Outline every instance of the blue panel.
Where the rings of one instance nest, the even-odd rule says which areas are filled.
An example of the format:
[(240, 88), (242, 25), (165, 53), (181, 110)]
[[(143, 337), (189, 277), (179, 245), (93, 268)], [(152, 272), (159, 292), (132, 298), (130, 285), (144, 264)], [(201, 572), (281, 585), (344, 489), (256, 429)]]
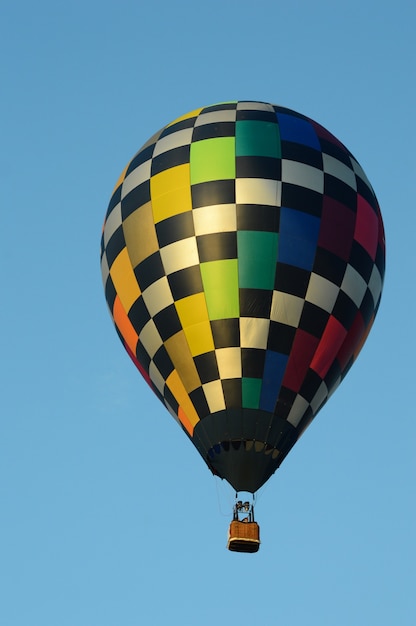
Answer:
[(301, 118), (291, 115), (281, 113), (277, 113), (277, 117), (279, 126), (281, 140), (293, 142), (309, 146), (318, 150), (322, 150), (314, 128), (310, 122)]
[(267, 350), (266, 355), (260, 401), (260, 409), (273, 412), (275, 407), (286, 367), (288, 356), (283, 354)]
[(311, 271), (313, 266), (317, 246), (320, 224), (320, 218), (314, 216), (306, 213), (282, 206), (280, 214), (280, 233), (278, 255), (278, 261), (304, 269)]

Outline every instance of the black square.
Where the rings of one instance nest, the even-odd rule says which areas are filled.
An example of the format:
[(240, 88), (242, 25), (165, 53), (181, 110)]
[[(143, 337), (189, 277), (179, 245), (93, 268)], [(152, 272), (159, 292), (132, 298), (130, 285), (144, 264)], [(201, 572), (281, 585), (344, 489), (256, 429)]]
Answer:
[(114, 261), (119, 254), (126, 246), (123, 228), (121, 224), (114, 232), (110, 238), (107, 244), (106, 249), (106, 253), (108, 266), (110, 269)]
[(283, 354), (289, 355), (292, 347), (296, 332), (296, 328), (280, 323), (271, 320), (269, 328), (269, 334), (268, 338), (267, 349)]
[(321, 338), (330, 316), (328, 312), (310, 302), (305, 301), (299, 324), (299, 328), (308, 333), (318, 338)]
[(200, 419), (210, 414), (210, 410), (204, 393), (202, 388), (198, 386), (198, 388), (192, 391), (189, 395), (191, 401)]
[(143, 345), (139, 340), (136, 347), (136, 357), (140, 364), (147, 373), (149, 372), (149, 368), (151, 360), (151, 359), (148, 353), (145, 349)]
[(197, 243), (200, 263), (226, 259), (237, 259), (237, 232), (220, 232), (216, 233), (197, 236)]
[(192, 204), (193, 208), (197, 208), (211, 205), (235, 203), (235, 179), (229, 180), (220, 180), (201, 183), (191, 186), (192, 200)]
[(241, 352), (242, 362), (242, 376), (245, 378), (256, 378), (261, 379), (263, 376), (266, 353), (266, 351), (264, 350), (253, 348), (242, 348)]
[(229, 121), (222, 121), (224, 122), (219, 122), (203, 124), (199, 125), (194, 128), (192, 138), (192, 142), (194, 142), (211, 138), (224, 137), (235, 137), (235, 122)]
[(189, 163), (190, 157), (190, 144), (177, 147), (159, 154), (152, 159), (151, 168), (151, 177), (163, 171), (184, 164)]
[(299, 392), (302, 397), (310, 403), (314, 397), (319, 388), (322, 383), (322, 379), (317, 373), (310, 369), (308, 371), (305, 377)]
[(152, 144), (141, 150), (134, 156), (132, 160), (129, 164), (125, 176), (127, 176), (132, 172), (139, 166), (147, 161), (151, 159), (154, 149), (156, 143), (152, 143)]
[(249, 230), (254, 231), (279, 232), (280, 214), (280, 208), (278, 207), (262, 205), (238, 204), (236, 212), (237, 216), (237, 230)]
[(353, 240), (349, 262), (349, 263), (363, 278), (368, 284), (369, 281), (373, 270), (374, 264), (372, 259), (364, 248), (355, 240)]
[(195, 365), (202, 384), (205, 384), (213, 381), (219, 379), (219, 374), (215, 352), (208, 352), (201, 355), (195, 356), (194, 359)]
[(203, 292), (203, 287), (200, 266), (196, 265), (178, 271), (168, 275), (168, 280), (174, 301), (177, 301), (188, 296)]
[(236, 174), (237, 178), (253, 178), (268, 179), (280, 181), (281, 179), (281, 160), (276, 158), (260, 156), (240, 156), (236, 158)]
[(109, 308), (112, 313), (113, 310), (114, 302), (117, 294), (112, 280), (110, 275), (108, 275), (105, 286), (105, 297)]
[(226, 408), (240, 408), (242, 403), (242, 383), (241, 379), (226, 379), (221, 381), (223, 389)]
[(310, 272), (301, 268), (277, 262), (275, 285), (276, 290), (303, 298), (305, 297), (310, 279)]
[(324, 176), (324, 194), (336, 200), (350, 209), (355, 213), (357, 209), (357, 196), (356, 191), (339, 179), (329, 174), (325, 173)]
[(162, 345), (156, 352), (153, 358), (153, 361), (155, 365), (164, 379), (166, 380), (171, 373), (174, 369), (174, 366), (168, 353), (164, 345)]
[(161, 337), (164, 342), (182, 329), (182, 327), (174, 304), (173, 303), (159, 312), (154, 316), (154, 321), (158, 331)]
[(280, 390), (277, 403), (274, 411), (274, 415), (283, 419), (287, 419), (293, 404), (296, 398), (297, 393), (283, 386), (282, 386)]
[(129, 313), (128, 311), (128, 316), (135, 330), (139, 335), (145, 325), (150, 319), (150, 315), (144, 302), (143, 298), (140, 295), (136, 300), (131, 307)]
[(121, 201), (121, 209), (122, 219), (125, 219), (132, 213), (141, 206), (145, 204), (150, 201), (150, 180), (148, 179), (130, 191)]
[(272, 290), (241, 288), (239, 293), (240, 311), (240, 317), (252, 317), (257, 318), (270, 319), (270, 313), (273, 294)]
[(282, 182), (281, 206), (296, 209), (315, 216), (320, 217), (322, 213), (322, 194), (307, 188), (291, 184), (292, 183)]
[(165, 275), (165, 273), (159, 251), (157, 251), (141, 262), (134, 270), (139, 286), (142, 292), (149, 286)]
[(306, 164), (321, 170), (323, 169), (322, 153), (320, 151), (308, 146), (304, 144), (300, 144), (289, 141), (282, 141), (281, 143), (282, 159), (285, 159)]
[(238, 347), (240, 346), (239, 318), (231, 318), (229, 319), (215, 320), (211, 321), (211, 326), (215, 348)]
[(317, 249), (313, 268), (313, 272), (326, 279), (339, 287), (342, 283), (345, 273), (347, 262), (325, 249), (318, 247)]
[(349, 330), (356, 316), (357, 312), (357, 307), (355, 304), (347, 294), (340, 289), (332, 314), (343, 326), (347, 330)]
[(156, 224), (156, 231), (159, 244), (159, 247), (162, 248), (177, 241), (191, 237), (194, 235), (194, 226), (193, 222), (192, 211), (186, 211), (161, 221)]

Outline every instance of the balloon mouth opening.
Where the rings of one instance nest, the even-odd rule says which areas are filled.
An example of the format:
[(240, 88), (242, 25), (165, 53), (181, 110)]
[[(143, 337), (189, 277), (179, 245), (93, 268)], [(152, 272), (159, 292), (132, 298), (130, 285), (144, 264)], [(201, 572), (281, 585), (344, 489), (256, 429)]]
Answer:
[(253, 451), (257, 453), (263, 453), (270, 456), (274, 461), (280, 454), (280, 450), (270, 444), (255, 440), (231, 440), (223, 441), (213, 446), (207, 452), (208, 460), (212, 460), (223, 451), (228, 452), (231, 450), (237, 451), (241, 450), (247, 452)]

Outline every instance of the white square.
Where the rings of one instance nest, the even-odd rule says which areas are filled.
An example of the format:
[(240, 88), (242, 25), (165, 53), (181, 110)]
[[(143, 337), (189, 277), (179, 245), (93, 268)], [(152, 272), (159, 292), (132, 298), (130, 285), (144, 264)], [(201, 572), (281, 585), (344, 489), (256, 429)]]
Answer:
[(210, 412), (214, 413), (225, 409), (225, 402), (222, 385), (220, 380), (216, 380), (202, 385), (208, 405)]
[(317, 274), (311, 273), (305, 300), (313, 304), (330, 313), (332, 313), (333, 309), (339, 293), (339, 287), (330, 281)]
[(160, 253), (163, 265), (166, 275), (167, 275), (185, 268), (199, 264), (199, 258), (196, 240), (194, 236), (177, 241), (160, 249)]
[(300, 319), (304, 305), (304, 299), (284, 292), (274, 291), (272, 300), (271, 313), (270, 317), (273, 321), (288, 325), (295, 327), (299, 326)]
[(152, 284), (142, 292), (143, 299), (150, 314), (153, 317), (159, 312), (173, 303), (173, 299), (169, 284), (166, 275)]
[(235, 204), (224, 204), (220, 205), (214, 205), (201, 207), (193, 210), (192, 212), (193, 216), (195, 233), (197, 236), (207, 234), (223, 232), (235, 232), (237, 229), (236, 206)]
[(228, 379), (241, 378), (242, 372), (241, 349), (238, 347), (232, 347), (228, 348), (223, 348), (215, 350), (219, 373), (221, 379)]
[(240, 317), (240, 337), (241, 347), (246, 348), (251, 348), (266, 349), (268, 340), (270, 321), (269, 319), (258, 318)]
[(236, 200), (237, 204), (251, 204), (258, 205), (281, 206), (281, 182), (273, 180), (257, 178), (238, 178), (235, 180), (236, 192)]
[(342, 162), (332, 156), (324, 153), (323, 156), (323, 166), (324, 172), (331, 175), (336, 178), (337, 178), (355, 190), (357, 190), (357, 185), (356, 181), (355, 172), (350, 168)]
[(365, 294), (367, 288), (367, 284), (360, 274), (350, 265), (347, 266), (343, 281), (341, 285), (341, 289), (348, 295), (359, 309)]
[(137, 166), (133, 171), (128, 174), (124, 180), (122, 185), (121, 196), (122, 200), (129, 193), (138, 186), (144, 182), (150, 179), (151, 173), (151, 158), (143, 163)]
[(324, 190), (324, 176), (322, 170), (316, 168), (306, 164), (295, 161), (284, 159), (282, 159), (282, 182), (286, 183), (290, 183), (294, 185), (305, 187), (322, 194)]
[(382, 279), (378, 268), (374, 265), (370, 278), (368, 286), (372, 295), (374, 302), (374, 306), (376, 307), (380, 298), (382, 289)]
[(122, 223), (121, 207), (121, 203), (118, 203), (113, 209), (106, 219), (104, 227), (103, 235), (105, 247), (108, 243), (113, 234)]
[(186, 145), (190, 145), (192, 138), (193, 128), (186, 128), (169, 134), (159, 139), (156, 144), (153, 154), (153, 158), (163, 153), (173, 149), (179, 147)]
[(153, 320), (149, 320), (145, 325), (140, 333), (139, 340), (150, 357), (153, 358), (158, 349), (164, 344), (155, 325)]
[(298, 394), (296, 397), (289, 414), (286, 420), (290, 423), (295, 427), (297, 427), (304, 416), (310, 405), (303, 397)]

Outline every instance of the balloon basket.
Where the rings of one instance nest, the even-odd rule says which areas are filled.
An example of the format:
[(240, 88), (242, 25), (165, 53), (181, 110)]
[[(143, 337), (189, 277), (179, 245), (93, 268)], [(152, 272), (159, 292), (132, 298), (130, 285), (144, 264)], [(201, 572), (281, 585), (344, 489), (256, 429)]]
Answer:
[(227, 547), (230, 551), (248, 553), (253, 553), (259, 551), (260, 541), (260, 535), (259, 526), (254, 519), (254, 506), (248, 502), (243, 502), (240, 500), (236, 502), (233, 511), (233, 517), (229, 529)]
[(233, 520), (230, 525), (227, 547), (230, 551), (248, 553), (253, 553), (258, 551), (260, 546), (259, 525), (253, 521), (237, 521)]

